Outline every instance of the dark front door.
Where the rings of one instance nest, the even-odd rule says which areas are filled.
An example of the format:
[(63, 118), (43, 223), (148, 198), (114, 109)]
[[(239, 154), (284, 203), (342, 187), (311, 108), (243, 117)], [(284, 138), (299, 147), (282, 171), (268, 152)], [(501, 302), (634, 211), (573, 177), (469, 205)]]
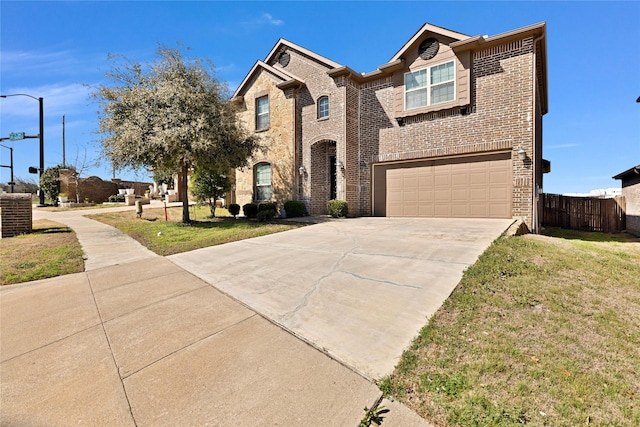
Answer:
[(336, 156), (330, 156), (329, 159), (330, 164), (329, 167), (330, 173), (329, 177), (330, 185), (330, 200), (336, 199), (337, 179)]

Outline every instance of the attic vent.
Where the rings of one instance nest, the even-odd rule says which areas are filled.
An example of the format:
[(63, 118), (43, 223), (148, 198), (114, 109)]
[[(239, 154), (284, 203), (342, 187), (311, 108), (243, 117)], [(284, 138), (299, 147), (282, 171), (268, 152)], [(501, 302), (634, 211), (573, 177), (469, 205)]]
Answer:
[(289, 64), (290, 58), (290, 54), (287, 52), (283, 52), (279, 55), (278, 60), (279, 64), (284, 67), (285, 67)]
[(419, 54), (420, 58), (424, 60), (428, 60), (434, 57), (438, 53), (439, 47), (439, 43), (437, 39), (433, 38), (428, 38), (421, 43), (419, 47)]

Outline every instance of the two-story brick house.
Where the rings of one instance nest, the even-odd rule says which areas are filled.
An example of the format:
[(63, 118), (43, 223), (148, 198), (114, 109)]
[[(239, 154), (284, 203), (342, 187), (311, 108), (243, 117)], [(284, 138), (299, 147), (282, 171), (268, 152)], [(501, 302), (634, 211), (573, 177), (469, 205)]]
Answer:
[(248, 128), (262, 135), (267, 149), (252, 159), (252, 168), (236, 171), (236, 199), (239, 204), (267, 199), (282, 203), (290, 198), (304, 201), (312, 214), (326, 213), (328, 199), (346, 199), (351, 215), (393, 216), (523, 218), (529, 229), (537, 229), (537, 189), (542, 188), (542, 117), (547, 111), (546, 25), (541, 23), (494, 36), (470, 36), (426, 24), (385, 63), (375, 71), (363, 74), (283, 39), (279, 40), (264, 60), (256, 63), (233, 95), (239, 117)]

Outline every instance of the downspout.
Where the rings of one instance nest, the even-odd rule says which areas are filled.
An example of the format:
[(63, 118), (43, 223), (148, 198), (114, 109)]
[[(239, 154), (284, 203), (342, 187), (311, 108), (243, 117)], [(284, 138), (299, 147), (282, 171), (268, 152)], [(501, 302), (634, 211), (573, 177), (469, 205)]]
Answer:
[[(539, 205), (538, 201), (539, 197), (538, 193), (537, 172), (536, 162), (537, 152), (537, 114), (536, 116), (538, 98), (537, 95), (537, 42), (541, 40), (545, 37), (545, 34), (533, 39), (533, 86), (532, 90), (533, 94), (532, 98), (533, 102), (533, 126), (532, 163), (533, 181), (532, 208), (532, 224), (535, 229), (532, 230), (534, 234), (539, 234), (539, 217), (538, 213)], [(542, 111), (540, 113), (542, 116)]]
[(302, 178), (299, 172), (299, 168), (302, 167), (302, 159), (298, 152), (297, 145), (297, 139), (298, 135), (296, 119), (297, 115), (297, 105), (298, 89), (294, 89), (293, 94), (292, 125), (293, 123), (293, 139), (292, 143), (294, 156), (293, 169), (295, 187), (294, 192), (295, 196), (295, 200), (300, 200), (302, 185)]

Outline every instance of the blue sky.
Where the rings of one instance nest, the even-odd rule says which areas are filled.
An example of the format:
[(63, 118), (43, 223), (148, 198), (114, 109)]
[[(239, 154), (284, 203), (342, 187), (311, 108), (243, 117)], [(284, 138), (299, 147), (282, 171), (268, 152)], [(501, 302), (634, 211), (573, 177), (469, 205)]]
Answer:
[[(264, 59), (280, 36), (360, 72), (368, 72), (387, 62), (425, 22), (470, 35), (494, 35), (543, 21), (547, 23), (549, 91), (549, 112), (544, 118), (544, 157), (552, 162), (552, 173), (545, 175), (544, 190), (550, 193), (585, 192), (598, 188), (621, 187), (611, 176), (640, 163), (640, 103), (635, 102), (640, 95), (640, 2), (558, 2), (554, 1), (518, 2), (418, 2), (223, 2), (205, 1), (183, 2), (162, 1), (44, 2), (3, 0), (0, 4), (0, 93), (7, 94), (24, 93), (44, 98), (45, 120), (45, 168), (62, 162), (62, 115), (66, 116), (66, 161), (72, 163), (100, 159), (97, 107), (89, 97), (90, 87), (104, 83), (104, 72), (109, 69), (108, 54), (121, 54), (134, 61), (151, 61), (159, 44), (175, 47), (179, 43), (192, 49), (190, 55), (214, 61), (218, 77), (234, 90), (257, 59)], [(0, 135), (5, 138), (12, 132), (38, 133), (38, 102), (25, 97), (0, 98)], [(27, 166), (38, 166), (38, 139), (3, 143), (14, 148), (15, 177), (30, 178)], [(101, 165), (84, 173), (108, 179), (112, 176), (108, 160), (102, 159)], [(146, 172), (121, 172), (120, 178), (147, 179)], [(9, 165), (9, 149), (0, 148), (0, 164)], [(0, 168), (0, 182), (7, 182), (10, 176), (8, 168)]]

